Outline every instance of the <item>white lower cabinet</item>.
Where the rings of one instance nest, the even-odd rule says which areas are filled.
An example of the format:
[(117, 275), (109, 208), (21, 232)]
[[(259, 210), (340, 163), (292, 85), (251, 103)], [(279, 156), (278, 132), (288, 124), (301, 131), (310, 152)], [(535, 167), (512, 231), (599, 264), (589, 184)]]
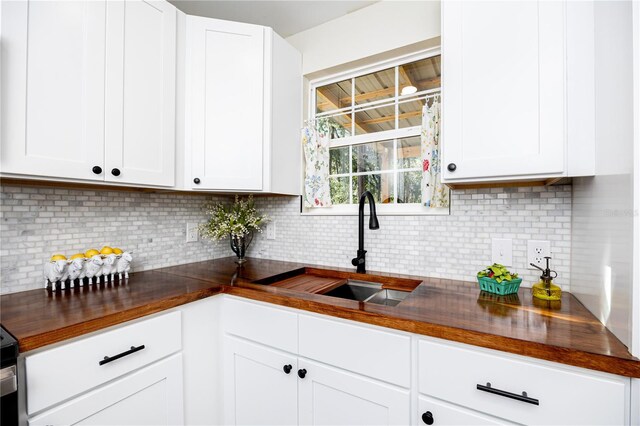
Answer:
[(224, 340), (225, 351), (224, 360), (224, 376), (225, 390), (224, 394), (225, 408), (225, 415), (224, 424), (245, 425), (297, 425), (297, 362), (295, 356), (261, 345), (233, 337), (227, 336)]
[(124, 377), (58, 406), (29, 420), (29, 425), (69, 425), (73, 424), (94, 425), (174, 425), (183, 423), (182, 396), (183, 391), (181, 354), (176, 354)]
[(500, 419), (496, 418), (435, 399), (420, 395), (418, 403), (420, 416), (419, 421), (422, 424), (431, 424), (441, 426), (466, 425), (502, 425), (513, 424)]
[[(224, 423), (238, 425), (292, 424), (313, 425), (393, 425), (410, 423), (411, 394), (409, 389), (395, 385), (390, 382), (410, 383), (409, 369), (410, 353), (408, 336), (362, 325), (307, 315), (299, 315), (294, 311), (227, 297), (223, 310), (224, 348)], [(280, 337), (272, 336), (274, 328), (269, 332), (255, 333), (263, 324), (275, 324)], [(359, 347), (376, 353), (369, 362), (358, 362), (365, 353)], [(261, 316), (264, 322), (253, 327), (245, 326)], [(374, 359), (379, 359), (378, 368), (374, 368)], [(392, 343), (397, 344), (395, 348), (387, 347)], [(391, 366), (385, 369), (380, 363)], [(302, 357), (307, 354), (314, 358)]]
[(608, 425), (629, 424), (628, 408), (630, 379), (527, 358), (435, 339), (420, 339), (418, 347), (418, 383), (419, 393), (521, 424)]
[(356, 374), (304, 359), (300, 359), (299, 363), (301, 370), (306, 372), (305, 377), (298, 382), (299, 425), (408, 425), (410, 421), (410, 391)]

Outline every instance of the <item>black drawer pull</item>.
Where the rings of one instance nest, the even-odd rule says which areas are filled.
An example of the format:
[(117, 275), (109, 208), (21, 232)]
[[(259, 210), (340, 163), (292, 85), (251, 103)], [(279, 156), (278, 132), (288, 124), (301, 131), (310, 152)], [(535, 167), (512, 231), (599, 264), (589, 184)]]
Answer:
[(491, 383), (486, 383), (486, 385), (477, 384), (477, 390), (486, 392), (505, 397), (517, 400), (523, 402), (535, 405), (539, 405), (539, 400), (537, 399), (528, 397), (526, 392), (523, 391), (521, 395), (498, 389), (491, 387)]
[(136, 346), (131, 346), (130, 350), (128, 350), (119, 354), (115, 355), (111, 357), (107, 356), (105, 356), (103, 360), (99, 361), (99, 365), (101, 366), (108, 363), (119, 359), (134, 353), (142, 350), (145, 349), (145, 345), (140, 345), (142, 346), (134, 347)]

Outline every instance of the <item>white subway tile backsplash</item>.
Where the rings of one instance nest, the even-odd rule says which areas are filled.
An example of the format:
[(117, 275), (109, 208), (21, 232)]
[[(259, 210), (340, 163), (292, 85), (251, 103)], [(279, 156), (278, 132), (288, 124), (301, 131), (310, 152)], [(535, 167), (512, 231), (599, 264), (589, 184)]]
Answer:
[(207, 202), (221, 197), (204, 195), (185, 195), (169, 193), (149, 193), (91, 190), (76, 190), (3, 185), (0, 191), (0, 294), (33, 289), (42, 287), (42, 265), (53, 253), (61, 253), (68, 256), (92, 248), (100, 249), (104, 244), (134, 251), (133, 271), (138, 271), (210, 259), (229, 255), (226, 244), (201, 241), (185, 244), (186, 222), (202, 223), (206, 218), (201, 207)]
[[(0, 294), (39, 288), (42, 284), (42, 264), (54, 253), (71, 254), (88, 249), (111, 245), (134, 251), (133, 271), (139, 271), (232, 255), (227, 242), (213, 243), (209, 242), (185, 243), (186, 222), (201, 223), (206, 220), (202, 207), (206, 202), (224, 199), (218, 196), (43, 188), (5, 185), (0, 189)], [(568, 290), (571, 241), (571, 186), (562, 186), (457, 190), (452, 192), (451, 214), (447, 216), (380, 216), (380, 230), (365, 230), (365, 247), (367, 251), (367, 265), (370, 270), (466, 280), (473, 280), (477, 271), (491, 262), (491, 238), (513, 238), (513, 268), (524, 278), (523, 285), (530, 286), (540, 274), (526, 268), (526, 240), (533, 239), (552, 241), (553, 266), (559, 273), (558, 284)], [(357, 216), (301, 216), (299, 197), (257, 197), (257, 207), (270, 215), (277, 223), (277, 240), (267, 240), (265, 234), (259, 234), (249, 252), (250, 256), (348, 268), (357, 248)]]
[[(379, 216), (380, 229), (375, 231), (365, 229), (365, 247), (367, 251), (367, 265), (369, 270), (474, 281), (477, 270), (491, 263), (491, 238), (513, 238), (513, 268), (523, 277), (523, 286), (530, 286), (538, 280), (539, 273), (527, 268), (526, 242), (530, 239), (550, 240), (552, 245), (553, 267), (559, 274), (557, 282), (563, 289), (569, 290), (570, 274), (569, 262), (571, 245), (571, 185), (556, 186), (457, 190), (452, 192), (450, 216)], [(268, 212), (278, 224), (277, 240), (266, 240), (265, 235), (259, 235), (249, 252), (250, 256), (348, 268), (357, 248), (357, 216), (304, 216), (299, 213), (299, 199), (295, 197), (257, 198), (258, 207)]]

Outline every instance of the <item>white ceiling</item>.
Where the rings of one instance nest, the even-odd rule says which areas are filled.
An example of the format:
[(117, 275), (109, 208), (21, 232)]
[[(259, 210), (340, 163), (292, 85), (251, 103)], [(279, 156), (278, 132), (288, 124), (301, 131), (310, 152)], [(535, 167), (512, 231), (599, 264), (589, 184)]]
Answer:
[(285, 0), (277, 1), (263, 1), (241, 0), (232, 1), (224, 0), (168, 0), (179, 9), (187, 14), (262, 25), (271, 27), (281, 36), (286, 37), (316, 26), (370, 5), (376, 2), (360, 0), (352, 1), (320, 1), (306, 0), (290, 1)]

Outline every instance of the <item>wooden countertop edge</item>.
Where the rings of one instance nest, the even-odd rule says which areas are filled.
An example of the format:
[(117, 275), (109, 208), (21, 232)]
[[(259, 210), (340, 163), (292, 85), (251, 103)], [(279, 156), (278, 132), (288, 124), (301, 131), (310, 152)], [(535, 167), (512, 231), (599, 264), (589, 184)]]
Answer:
[(640, 378), (640, 360), (628, 360), (615, 357), (587, 352), (518, 339), (436, 324), (400, 318), (394, 318), (374, 312), (367, 312), (276, 294), (257, 291), (248, 288), (224, 286), (222, 292), (227, 294), (335, 317), (442, 339), (500, 351), (559, 363), (633, 378)]
[(166, 298), (68, 326), (19, 339), (20, 352), (26, 352), (94, 332), (129, 321), (222, 293), (315, 313), (442, 339), (500, 351), (628, 377), (640, 378), (640, 361), (593, 353), (535, 342), (432, 323), (403, 318), (392, 317), (383, 313), (358, 310), (343, 306), (335, 306), (295, 296), (295, 292), (281, 290), (277, 293), (251, 288), (251, 285), (240, 287), (217, 284), (209, 280), (200, 280), (210, 283), (208, 287)]
[(210, 288), (202, 289), (195, 291), (164, 299), (104, 316), (88, 320), (80, 323), (31, 336), (23, 337), (19, 339), (19, 349), (21, 353), (29, 351), (70, 339), (78, 337), (129, 321), (140, 318), (212, 296), (221, 293), (223, 289), (219, 286), (213, 286)]

